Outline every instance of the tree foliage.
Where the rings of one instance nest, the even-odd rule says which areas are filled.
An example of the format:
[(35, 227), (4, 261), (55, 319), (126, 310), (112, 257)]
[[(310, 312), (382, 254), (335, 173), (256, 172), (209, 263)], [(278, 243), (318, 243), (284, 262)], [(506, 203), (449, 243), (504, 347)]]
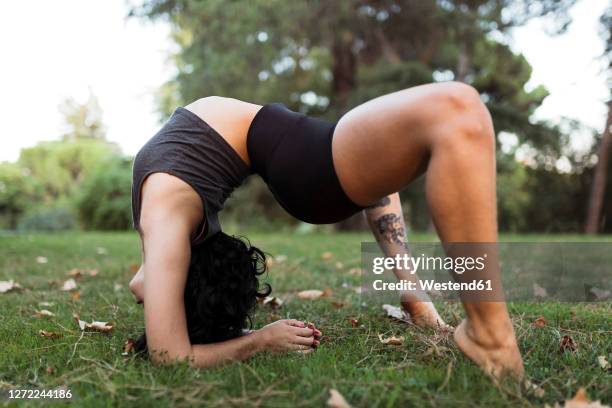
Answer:
[[(35, 146), (23, 149), (16, 163), (0, 163), (0, 227), (47, 230), (69, 229), (76, 226), (76, 214), (80, 213), (84, 225), (88, 227), (93, 225), (97, 228), (126, 228), (130, 225), (124, 220), (130, 217), (129, 198), (131, 169), (122, 167), (123, 172), (118, 176), (117, 166), (106, 167), (122, 156), (118, 146), (105, 140), (105, 128), (102, 122), (102, 113), (95, 97), (91, 95), (85, 103), (80, 104), (72, 100), (67, 100), (60, 109), (66, 119), (66, 128), (60, 140), (41, 142)], [(96, 199), (98, 209), (89, 213), (81, 214), (79, 205), (83, 203), (83, 198), (95, 188), (103, 193)], [(111, 189), (108, 183), (116, 183)], [(105, 193), (105, 188), (112, 193)]]
[[(542, 212), (537, 195), (547, 186), (538, 184), (538, 172), (542, 171), (555, 180), (559, 179), (557, 194), (569, 193), (561, 179), (571, 178), (571, 191), (584, 191), (584, 180), (579, 175), (586, 165), (568, 151), (569, 139), (560, 125), (533, 122), (533, 114), (549, 93), (543, 86), (525, 87), (531, 76), (531, 67), (523, 56), (512, 51), (507, 44), (513, 28), (524, 24), (534, 18), (545, 18), (551, 34), (563, 32), (570, 22), (568, 11), (577, 0), (350, 0), (339, 2), (316, 0), (285, 1), (281, 0), (144, 0), (132, 6), (131, 15), (151, 19), (163, 19), (170, 22), (177, 51), (172, 57), (176, 64), (178, 74), (160, 89), (160, 109), (166, 116), (177, 106), (207, 95), (222, 95), (260, 103), (279, 101), (298, 111), (336, 119), (350, 108), (377, 96), (403, 88), (435, 81), (458, 80), (471, 84), (478, 90), (491, 111), (497, 131), (514, 134), (517, 140), (513, 150), (499, 153), (499, 185), (501, 225), (507, 229), (520, 230), (533, 225), (525, 214)], [(425, 205), (419, 182), (402, 194), (413, 225), (423, 225), (422, 218), (426, 216)], [(530, 152), (530, 165), (516, 163), (514, 153), (520, 149)], [(565, 177), (556, 167), (560, 160), (568, 161), (573, 165), (570, 176)], [(270, 201), (260, 191), (243, 199)], [(582, 215), (573, 213), (572, 224)]]
[(14, 229), (17, 225), (19, 217), (24, 214), (31, 203), (37, 201), (41, 195), (41, 186), (37, 181), (28, 177), (20, 166), (12, 163), (0, 163), (0, 226), (2, 226)]
[(120, 158), (111, 158), (102, 164), (93, 175), (86, 180), (81, 187), (76, 200), (76, 207), (84, 229), (107, 230), (117, 230), (131, 228), (131, 160)]

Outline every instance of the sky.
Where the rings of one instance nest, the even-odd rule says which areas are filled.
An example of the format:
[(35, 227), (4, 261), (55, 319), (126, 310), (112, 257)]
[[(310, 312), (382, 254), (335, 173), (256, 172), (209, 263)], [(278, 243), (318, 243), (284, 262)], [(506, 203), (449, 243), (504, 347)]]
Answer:
[[(57, 107), (69, 96), (83, 103), (87, 100), (90, 90), (98, 97), (103, 113), (103, 120), (108, 130), (107, 139), (119, 143), (124, 153), (133, 155), (159, 128), (159, 116), (155, 110), (154, 94), (160, 85), (172, 76), (174, 70), (167, 60), (172, 44), (169, 38), (169, 27), (163, 22), (152, 23), (126, 17), (127, 9), (125, 0), (22, 0), (5, 3), (0, 18), (0, 49), (2, 53), (0, 64), (0, 113), (0, 161), (16, 161), (21, 148), (35, 145), (38, 141), (59, 139), (64, 127), (63, 118)], [(599, 25), (598, 19), (609, 0), (580, 0), (571, 13), (575, 20), (566, 34), (556, 37), (547, 36), (540, 20), (515, 30), (511, 44), (514, 51), (523, 53), (534, 68), (528, 87), (544, 84), (551, 94), (535, 114), (537, 119), (558, 120), (563, 116), (575, 119), (599, 131), (603, 128), (606, 112), (605, 101), (608, 96), (603, 62), (597, 58), (603, 51), (603, 42), (598, 35)], [(254, 101), (260, 103), (273, 101)]]

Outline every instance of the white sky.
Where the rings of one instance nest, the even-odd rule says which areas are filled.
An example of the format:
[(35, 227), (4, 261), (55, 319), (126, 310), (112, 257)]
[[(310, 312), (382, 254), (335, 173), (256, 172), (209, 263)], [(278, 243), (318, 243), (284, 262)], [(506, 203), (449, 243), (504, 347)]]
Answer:
[[(134, 154), (159, 127), (154, 101), (154, 92), (173, 72), (166, 60), (171, 46), (168, 27), (162, 23), (145, 23), (140, 20), (125, 18), (127, 12), (124, 0), (22, 0), (5, 3), (0, 18), (0, 113), (0, 161), (16, 161), (21, 148), (34, 145), (39, 141), (58, 139), (64, 124), (57, 107), (68, 96), (83, 102), (87, 99), (90, 87), (100, 100), (109, 139), (118, 143), (126, 154)], [(603, 129), (605, 116), (605, 101), (608, 96), (605, 80), (604, 64), (596, 59), (603, 52), (603, 43), (598, 35), (599, 24), (598, 20), (608, 0), (581, 0), (572, 13), (575, 19), (569, 31), (561, 37), (550, 37), (543, 32), (541, 23), (536, 21), (515, 31), (513, 49), (524, 54), (534, 68), (531, 85), (544, 84), (551, 93), (537, 113), (537, 118), (554, 120), (564, 116), (574, 118), (598, 130)]]

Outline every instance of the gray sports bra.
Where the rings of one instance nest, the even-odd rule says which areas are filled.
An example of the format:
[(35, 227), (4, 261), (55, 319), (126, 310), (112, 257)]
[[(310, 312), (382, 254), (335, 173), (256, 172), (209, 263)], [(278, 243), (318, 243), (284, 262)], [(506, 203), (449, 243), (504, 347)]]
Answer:
[(139, 229), (142, 184), (148, 175), (158, 172), (174, 175), (189, 184), (202, 198), (204, 210), (204, 220), (198, 229), (198, 234), (191, 244), (196, 245), (222, 230), (217, 216), (231, 192), (243, 182), (252, 172), (246, 164), (222, 136), (198, 116), (185, 108), (179, 107), (159, 131), (143, 146), (134, 159), (132, 186), (132, 211), (134, 228)]

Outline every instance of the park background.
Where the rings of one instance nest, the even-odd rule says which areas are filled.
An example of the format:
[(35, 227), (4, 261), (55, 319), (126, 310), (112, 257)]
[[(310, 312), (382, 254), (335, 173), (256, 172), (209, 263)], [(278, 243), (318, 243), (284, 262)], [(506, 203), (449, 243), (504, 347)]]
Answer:
[[(600, 0), (526, 1), (304, 1), (300, 2), (266, 1), (154, 1), (138, 2), (26, 2), (10, 5), (16, 13), (4, 13), (2, 41), (7, 50), (1, 81), (4, 90), (0, 174), (0, 228), (7, 230), (130, 229), (130, 177), (132, 157), (175, 108), (207, 95), (229, 96), (262, 104), (278, 100), (294, 110), (335, 120), (353, 106), (385, 93), (425, 83), (450, 80), (463, 81), (475, 87), (492, 113), (498, 137), (498, 197), (500, 230), (511, 232), (612, 232), (610, 144), (609, 72), (610, 62), (610, 6)], [(225, 224), (256, 230), (313, 229), (292, 219), (280, 208), (259, 178), (253, 176), (230, 200), (222, 214)], [(405, 214), (410, 230), (431, 230), (421, 180), (401, 193)], [(30, 28), (17, 27), (11, 14), (32, 13)], [(362, 216), (337, 225), (336, 229), (364, 229)]]
[[(590, 399), (612, 402), (610, 293), (603, 290), (601, 302), (563, 303), (545, 297), (548, 281), (533, 289), (538, 300), (508, 303), (529, 382), (494, 384), (455, 347), (451, 337), (389, 318), (378, 304), (361, 295), (361, 242), (373, 240), (359, 216), (333, 226), (313, 226), (292, 220), (276, 203), (261, 180), (252, 176), (231, 198), (221, 216), (225, 232), (245, 235), (268, 254), (269, 273), (263, 278), (272, 285), (274, 299), (259, 307), (252, 319), (255, 328), (284, 317), (314, 322), (324, 332), (321, 347), (312, 355), (262, 356), (214, 370), (194, 370), (185, 366), (159, 367), (128, 352), (130, 341), (144, 332), (143, 312), (127, 288), (141, 260), (139, 238), (131, 228), (130, 194), (132, 158), (176, 107), (208, 95), (230, 96), (258, 103), (279, 101), (298, 111), (335, 120), (353, 106), (381, 94), (424, 83), (457, 79), (475, 87), (492, 113), (497, 132), (498, 200), (501, 241), (522, 243), (597, 242), (604, 249), (612, 243), (610, 133), (611, 4), (605, 0), (225, 0), (61, 0), (4, 2), (0, 19), (0, 90), (0, 162), (0, 390), (28, 388), (71, 389), (78, 406), (323, 406), (334, 388), (353, 406), (504, 406), (521, 407), (562, 404), (584, 387)], [(436, 239), (426, 208), (421, 179), (401, 194), (411, 242), (430, 243)], [(445, 322), (457, 326), (463, 313), (457, 302), (437, 302)], [(590, 271), (605, 270), (611, 252), (603, 250)], [(82, 322), (107, 321), (105, 333), (80, 327)], [(547, 262), (563, 270), (564, 260), (584, 253), (566, 253)], [(299, 298), (303, 290), (317, 290), (324, 295), (312, 300)], [(402, 339), (398, 346), (380, 342), (393, 336)]]

